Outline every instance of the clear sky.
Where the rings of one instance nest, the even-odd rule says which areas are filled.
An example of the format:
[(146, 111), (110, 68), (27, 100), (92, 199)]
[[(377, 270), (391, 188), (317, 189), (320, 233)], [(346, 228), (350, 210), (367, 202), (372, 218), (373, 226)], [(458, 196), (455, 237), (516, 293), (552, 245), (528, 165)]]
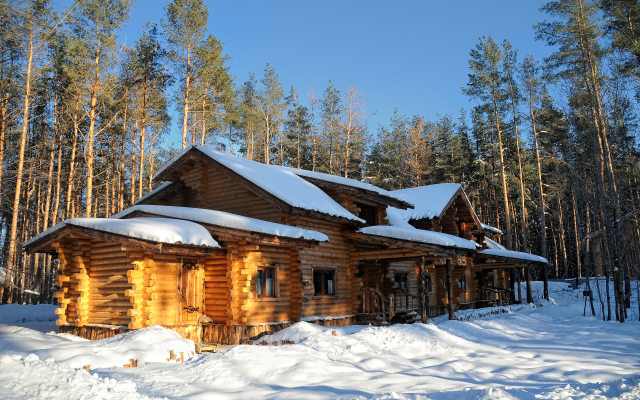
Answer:
[[(318, 95), (322, 94), (330, 79), (342, 93), (353, 85), (366, 95), (370, 131), (375, 133), (378, 123), (387, 124), (395, 109), (406, 115), (422, 114), (427, 118), (435, 118), (436, 114), (457, 114), (461, 108), (470, 108), (474, 105), (459, 90), (467, 81), (469, 52), (482, 35), (491, 36), (500, 44), (506, 38), (520, 51), (520, 59), (528, 53), (539, 59), (549, 55), (552, 50), (534, 39), (533, 25), (548, 17), (538, 10), (547, 1), (531, 0), (365, 1), (336, 0), (310, 1), (259, 0), (209, 1), (209, 31), (225, 43), (223, 50), (233, 58), (229, 64), (238, 85), (247, 80), (251, 71), (260, 80), (267, 62), (275, 69), (287, 91), (293, 84), (302, 96), (312, 87)], [(123, 29), (121, 37), (131, 44), (137, 39), (145, 22), (151, 20), (158, 22), (163, 17), (165, 0), (139, 0), (132, 14), (132, 21)], [(72, 0), (57, 0), (58, 6), (72, 4)], [(175, 128), (172, 137), (177, 141), (179, 136)]]

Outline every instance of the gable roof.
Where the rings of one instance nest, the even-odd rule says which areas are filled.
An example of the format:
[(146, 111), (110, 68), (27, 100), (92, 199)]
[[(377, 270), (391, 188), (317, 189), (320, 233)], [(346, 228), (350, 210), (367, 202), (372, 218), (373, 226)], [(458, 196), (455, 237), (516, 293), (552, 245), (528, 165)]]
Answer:
[(475, 242), (444, 233), (437, 232), (413, 228), (393, 226), (370, 226), (359, 229), (357, 232), (365, 234), (392, 238), (410, 241), (437, 245), (447, 247), (452, 247), (469, 250), (476, 250), (477, 246)]
[(274, 204), (287, 211), (298, 214), (318, 213), (354, 223), (366, 223), (363, 219), (357, 217), (341, 206), (319, 188), (288, 170), (263, 164), (217, 151), (207, 147), (198, 145), (190, 145), (164, 165), (155, 175), (154, 180), (171, 180), (170, 173), (178, 166), (189, 159), (189, 153), (200, 157), (204, 161), (230, 171), (241, 178), (238, 182), (249, 189), (260, 194)]
[(289, 167), (279, 166), (270, 166), (273, 168), (279, 168), (292, 173), (305, 179), (317, 186), (330, 189), (337, 189), (341, 191), (345, 191), (386, 205), (404, 209), (412, 207), (412, 203), (397, 195), (393, 192), (379, 188), (368, 183), (349, 178), (315, 171), (311, 171)]
[(406, 222), (414, 220), (438, 218), (442, 218), (449, 207), (455, 200), (459, 194), (467, 206), (473, 219), (480, 229), (481, 223), (465, 193), (461, 185), (456, 183), (442, 183), (392, 191), (396, 196), (406, 200), (414, 205), (414, 209), (392, 211), (391, 209), (386, 211), (395, 214), (391, 217), (397, 219), (397, 224), (402, 220)]
[(157, 205), (137, 205), (128, 208), (119, 213), (112, 216), (111, 219), (119, 219), (137, 211), (167, 217), (213, 225), (252, 232), (262, 233), (270, 235), (297, 239), (312, 240), (324, 242), (329, 241), (328, 237), (322, 233), (286, 225), (269, 222), (225, 212), (214, 210), (194, 208)]

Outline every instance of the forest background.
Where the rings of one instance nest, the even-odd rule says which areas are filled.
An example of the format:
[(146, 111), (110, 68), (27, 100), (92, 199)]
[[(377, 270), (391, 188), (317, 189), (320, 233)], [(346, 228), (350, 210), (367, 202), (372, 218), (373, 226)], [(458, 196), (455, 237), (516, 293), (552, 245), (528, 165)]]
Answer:
[[(152, 176), (170, 157), (190, 143), (202, 144), (259, 162), (313, 170), (360, 180), (390, 190), (444, 182), (457, 182), (463, 186), (481, 220), (504, 231), (502, 244), (510, 249), (543, 255), (556, 266), (548, 271), (549, 277), (571, 277), (600, 274), (621, 282), (638, 271), (640, 144), (638, 140), (638, 107), (640, 103), (640, 6), (633, 0), (559, 0), (544, 4), (534, 30), (535, 39), (549, 47), (549, 55), (539, 60), (518, 50), (505, 38), (480, 37), (467, 56), (468, 76), (462, 92), (469, 100), (470, 109), (426, 118), (424, 112), (406, 116), (396, 108), (388, 121), (380, 121), (367, 106), (364, 94), (355, 86), (287, 87), (271, 65), (243, 81), (233, 75), (223, 40), (210, 31), (207, 24), (212, 5), (200, 0), (176, 0), (166, 3), (161, 20), (146, 22), (136, 42), (128, 43), (119, 36), (130, 21), (135, 0), (78, 0), (64, 7), (47, 0), (18, 0), (0, 3), (0, 276), (5, 275), (1, 302), (51, 302), (55, 286), (56, 265), (49, 256), (23, 254), (22, 243), (64, 219), (78, 217), (108, 217), (131, 205), (156, 186)], [(444, 103), (448, 93), (437, 93)], [(438, 80), (438, 76), (424, 76), (425, 80)]]

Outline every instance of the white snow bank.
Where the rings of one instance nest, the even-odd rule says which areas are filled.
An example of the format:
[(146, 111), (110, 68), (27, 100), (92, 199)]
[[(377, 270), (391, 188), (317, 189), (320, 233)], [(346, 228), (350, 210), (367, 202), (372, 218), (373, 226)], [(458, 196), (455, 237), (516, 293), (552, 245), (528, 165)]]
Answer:
[(78, 370), (64, 363), (56, 363), (51, 359), (41, 360), (35, 353), (24, 357), (15, 355), (0, 355), (0, 385), (2, 389), (2, 398), (6, 400), (18, 400), (39, 398), (56, 400), (69, 399), (123, 400), (146, 399), (150, 397), (137, 393), (137, 385), (129, 379), (120, 381), (108, 378), (101, 378), (95, 373), (90, 373), (83, 369)]
[(192, 222), (165, 218), (135, 218), (123, 220), (102, 218), (71, 218), (60, 223), (25, 242), (24, 247), (60, 229), (66, 225), (70, 225), (88, 228), (154, 242), (173, 244), (180, 244), (202, 246), (220, 248), (219, 244), (213, 239), (208, 231), (200, 225)]
[(163, 166), (155, 176), (158, 176), (168, 167), (189, 151), (194, 148), (258, 186), (291, 206), (308, 210), (318, 211), (322, 213), (355, 221), (366, 222), (351, 213), (341, 206), (319, 188), (290, 171), (234, 156), (199, 145), (190, 145)]
[(366, 326), (359, 325), (355, 325), (344, 327), (326, 327), (302, 321), (295, 324), (290, 327), (286, 328), (271, 335), (266, 335), (259, 339), (254, 341), (254, 344), (261, 344), (263, 341), (270, 345), (277, 343), (281, 344), (286, 341), (288, 342), (293, 341), (297, 343), (314, 335), (322, 334), (323, 335), (333, 335), (333, 331), (337, 335), (349, 335), (360, 331), (366, 328)]
[(128, 208), (112, 216), (113, 219), (120, 219), (135, 211), (139, 211), (158, 215), (214, 225), (224, 227), (284, 237), (321, 241), (329, 241), (328, 237), (322, 233), (286, 225), (269, 222), (225, 212), (214, 210), (194, 208), (156, 205), (137, 205)]
[(51, 358), (57, 362), (64, 362), (74, 368), (80, 368), (87, 365), (92, 369), (96, 368), (119, 367), (130, 363), (130, 359), (137, 360), (138, 364), (149, 362), (177, 362), (173, 360), (167, 360), (170, 356), (171, 349), (179, 359), (181, 351), (185, 360), (192, 357), (195, 352), (195, 345), (191, 340), (183, 339), (178, 333), (158, 326), (154, 326), (124, 333), (111, 338), (93, 341), (83, 340), (70, 340), (62, 335), (46, 334), (25, 328), (19, 328), (8, 325), (0, 325), (0, 354), (17, 354), (25, 357), (32, 353), (43, 359)]
[(492, 232), (497, 234), (502, 235), (503, 233), (502, 231), (496, 228), (484, 223), (481, 223), (481, 228), (484, 230), (488, 230)]
[(370, 226), (359, 229), (358, 232), (371, 235), (380, 236), (425, 243), (439, 245), (449, 247), (454, 247), (475, 250), (477, 246), (475, 242), (443, 233), (423, 230), (414, 228), (410, 229), (396, 226)]
[(425, 218), (432, 218), (439, 217), (445, 210), (445, 208), (450, 202), (457, 192), (461, 189), (461, 185), (456, 183), (442, 183), (438, 184), (396, 190), (391, 192), (395, 196), (408, 202), (414, 205), (414, 209), (405, 210), (401, 210), (405, 220), (417, 220)]
[(515, 251), (498, 249), (493, 249), (489, 249), (483, 250), (478, 253), (484, 254), (503, 257), (537, 262), (548, 263), (548, 262), (545, 258), (535, 255), (527, 253)]
[(279, 168), (283, 170), (291, 172), (299, 176), (303, 176), (315, 179), (339, 184), (375, 192), (381, 195), (393, 198), (397, 200), (406, 201), (410, 204), (412, 203), (399, 196), (394, 192), (388, 191), (377, 187), (368, 183), (340, 176), (325, 173), (294, 168), (281, 166), (272, 166), (275, 168)]
[(138, 204), (146, 199), (151, 196), (157, 193), (173, 184), (174, 183), (169, 181), (163, 183), (156, 188), (149, 192), (144, 195), (137, 200), (135, 204)]

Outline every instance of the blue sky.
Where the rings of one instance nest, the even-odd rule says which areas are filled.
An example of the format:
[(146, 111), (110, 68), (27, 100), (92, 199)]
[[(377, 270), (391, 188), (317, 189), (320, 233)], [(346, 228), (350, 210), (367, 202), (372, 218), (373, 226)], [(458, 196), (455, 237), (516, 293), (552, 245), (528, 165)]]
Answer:
[[(224, 49), (232, 58), (229, 64), (238, 85), (247, 80), (251, 71), (260, 79), (268, 62), (275, 69), (287, 91), (293, 84), (303, 96), (312, 87), (320, 96), (330, 80), (343, 92), (355, 85), (366, 97), (370, 131), (375, 133), (378, 123), (387, 124), (395, 109), (406, 115), (423, 115), (427, 118), (435, 118), (437, 114), (457, 114), (461, 108), (470, 108), (474, 105), (459, 90), (467, 81), (469, 52), (482, 35), (492, 36), (498, 43), (507, 38), (520, 52), (520, 58), (529, 53), (540, 59), (550, 54), (552, 50), (534, 39), (533, 25), (548, 17), (538, 10), (546, 2), (534, 0), (364, 1), (267, 1), (246, 0), (242, 1), (206, 1), (209, 8), (209, 31), (225, 43)], [(137, 38), (147, 20), (159, 21), (163, 17), (165, 1), (160, 0), (139, 0), (132, 13), (132, 20), (122, 31), (121, 38), (131, 45)], [(72, 5), (72, 0), (56, 1), (58, 5)], [(179, 136), (175, 128), (171, 138), (178, 141)]]

